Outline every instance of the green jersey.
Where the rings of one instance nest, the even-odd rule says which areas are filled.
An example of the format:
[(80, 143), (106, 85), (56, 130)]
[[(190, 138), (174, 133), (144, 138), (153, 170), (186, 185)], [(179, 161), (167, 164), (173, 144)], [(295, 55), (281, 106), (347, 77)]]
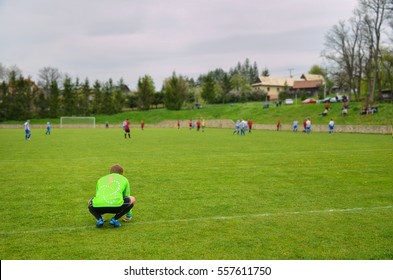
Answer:
[(113, 173), (100, 178), (97, 183), (96, 188), (96, 195), (93, 199), (92, 204), (95, 207), (118, 207), (124, 204), (123, 198), (126, 196), (130, 196), (130, 186), (129, 182), (127, 178), (117, 173)]

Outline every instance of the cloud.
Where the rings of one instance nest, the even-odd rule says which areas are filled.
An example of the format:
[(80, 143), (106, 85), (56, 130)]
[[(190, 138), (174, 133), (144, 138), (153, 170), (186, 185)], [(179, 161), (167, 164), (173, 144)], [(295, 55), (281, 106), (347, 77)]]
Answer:
[(333, 0), (329, 1), (301, 0), (272, 1), (262, 0), (229, 1), (221, 0), (169, 0), (165, 1), (151, 0), (138, 1), (118, 0), (111, 1), (97, 0), (61, 0), (57, 1), (45, 0), (0, 1), (0, 36), (2, 40), (0, 47), (0, 62), (6, 65), (18, 65), (26, 75), (36, 77), (40, 68), (48, 66), (54, 67), (75, 77), (105, 81), (111, 78), (115, 80), (122, 78), (133, 88), (141, 75), (149, 74), (154, 78), (157, 86), (174, 71), (183, 75), (196, 77), (216, 68), (228, 69), (248, 57), (252, 61), (256, 61), (260, 68), (268, 67), (273, 76), (286, 72), (289, 67), (305, 70), (320, 62), (319, 54), (323, 47), (323, 38), (327, 30), (341, 19), (349, 18), (358, 0)]

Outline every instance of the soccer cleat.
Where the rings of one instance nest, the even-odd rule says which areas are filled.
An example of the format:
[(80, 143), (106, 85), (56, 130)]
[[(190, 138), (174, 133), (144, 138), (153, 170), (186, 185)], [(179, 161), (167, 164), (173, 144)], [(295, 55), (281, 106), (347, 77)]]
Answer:
[(114, 226), (115, 227), (120, 227), (121, 225), (118, 220), (117, 220), (113, 218), (110, 220), (110, 224)]
[(103, 227), (104, 223), (104, 221), (101, 217), (100, 219), (96, 221), (96, 227), (99, 228)]
[(130, 214), (126, 214), (126, 218), (125, 216), (122, 220), (125, 222), (130, 222), (132, 219), (132, 215)]

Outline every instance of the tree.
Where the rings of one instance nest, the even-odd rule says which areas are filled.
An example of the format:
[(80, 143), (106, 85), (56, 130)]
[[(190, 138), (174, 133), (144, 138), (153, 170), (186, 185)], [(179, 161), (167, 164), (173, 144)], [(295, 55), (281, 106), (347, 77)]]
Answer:
[(103, 96), (101, 88), (102, 87), (100, 82), (97, 80), (96, 80), (93, 87), (93, 105), (92, 112), (95, 114), (101, 114), (103, 111)]
[(380, 77), (382, 82), (381, 87), (381, 89), (389, 89), (393, 94), (393, 48), (381, 48), (380, 67)]
[(214, 103), (214, 101), (216, 97), (216, 92), (215, 81), (213, 76), (210, 72), (204, 79), (203, 81), (201, 94), (202, 98), (208, 102), (209, 103)]
[(231, 86), (235, 93), (236, 94), (240, 96), (240, 101), (244, 102), (247, 101), (247, 94), (249, 94), (251, 90), (251, 86), (248, 81), (244, 76), (240, 74), (235, 74), (230, 80)]
[[(355, 65), (355, 52), (359, 37), (360, 28), (356, 28), (354, 32), (350, 29), (345, 21), (340, 21), (339, 24), (333, 26), (326, 36), (326, 42), (325, 44), (326, 48), (323, 53), (324, 57), (333, 62), (338, 66), (338, 68), (344, 70), (340, 73), (345, 73), (345, 77), (343, 85), (346, 90), (351, 94), (354, 88), (356, 87), (355, 82), (355, 76), (356, 72)], [(336, 71), (336, 75), (341, 72)]]
[(108, 82), (105, 83), (103, 87), (103, 94), (102, 113), (107, 114), (114, 114), (115, 112), (114, 105), (113, 90), (114, 88), (112, 79), (109, 79)]
[(268, 68), (265, 67), (262, 71), (261, 76), (265, 77), (269, 77), (270, 76), (270, 72), (269, 72)]
[(155, 88), (153, 79), (148, 75), (143, 76), (145, 77), (139, 78), (138, 83), (136, 95), (137, 99), (138, 108), (142, 110), (149, 110), (153, 100), (153, 96), (155, 92)]
[(174, 72), (171, 78), (165, 79), (163, 91), (164, 93), (164, 102), (166, 107), (170, 110), (180, 110), (189, 93), (189, 89), (187, 81), (181, 76), (177, 76)]
[(38, 85), (46, 90), (49, 89), (53, 81), (56, 81), (57, 83), (61, 82), (61, 75), (60, 71), (56, 68), (50, 67), (44, 67), (39, 70), (38, 76), (39, 78)]
[(5, 66), (1, 63), (0, 64), (0, 81), (4, 81), (6, 79), (6, 75), (7, 71)]
[(220, 85), (220, 89), (217, 95), (217, 98), (223, 103), (227, 102), (229, 99), (229, 95), (232, 88), (229, 76), (226, 72), (222, 80), (219, 84)]
[(62, 99), (63, 109), (63, 114), (66, 116), (71, 116), (76, 115), (76, 101), (77, 101), (75, 89), (70, 77), (66, 76), (63, 83)]
[(114, 90), (114, 99), (113, 101), (114, 105), (114, 109), (115, 113), (117, 112), (121, 112), (122, 110), (125, 105), (125, 95), (124, 91), (127, 87), (128, 90), (128, 87), (124, 84), (124, 80), (121, 78), (118, 83)]
[(392, 18), (393, 1), (389, 0), (360, 0), (360, 8), (362, 12), (365, 16), (365, 23), (368, 28), (370, 37), (374, 38), (374, 40), (370, 41), (370, 56), (373, 60), (373, 76), (370, 89), (369, 96), (369, 102), (372, 103), (375, 97), (375, 92), (377, 88), (377, 84), (379, 81), (379, 62), (381, 39), (383, 27), (383, 24)]
[(49, 108), (49, 115), (52, 119), (53, 118), (61, 116), (59, 114), (60, 97), (60, 93), (58, 85), (58, 83), (55, 79), (51, 82), (50, 89)]
[(82, 116), (86, 116), (89, 115), (90, 99), (91, 91), (90, 84), (88, 78), (86, 78), (82, 86), (81, 87), (79, 99), (79, 102), (80, 112)]

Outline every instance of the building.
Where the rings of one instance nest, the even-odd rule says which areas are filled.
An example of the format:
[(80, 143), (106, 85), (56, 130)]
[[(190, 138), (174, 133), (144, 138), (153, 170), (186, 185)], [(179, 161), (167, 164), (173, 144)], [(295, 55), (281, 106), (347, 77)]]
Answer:
[(267, 93), (267, 101), (278, 100), (280, 92), (285, 90), (294, 91), (305, 91), (313, 95), (318, 92), (319, 88), (325, 84), (323, 76), (319, 75), (307, 74), (303, 74), (300, 78), (280, 77), (271, 77), (259, 76), (259, 82), (252, 85), (252, 88), (255, 90), (263, 91)]

